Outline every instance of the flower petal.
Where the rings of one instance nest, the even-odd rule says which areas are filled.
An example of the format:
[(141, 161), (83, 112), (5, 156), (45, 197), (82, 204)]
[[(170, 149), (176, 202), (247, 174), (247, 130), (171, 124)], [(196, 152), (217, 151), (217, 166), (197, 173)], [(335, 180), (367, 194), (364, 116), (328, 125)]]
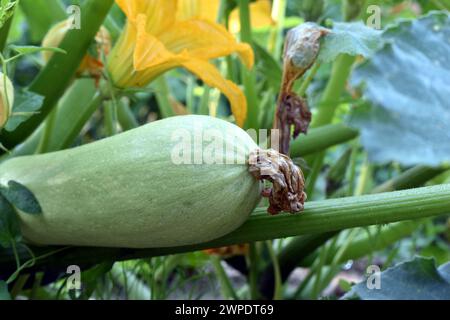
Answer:
[(150, 34), (146, 31), (147, 15), (141, 14), (137, 16), (137, 21), (136, 25), (137, 29), (136, 46), (134, 52), (134, 60), (133, 58), (134, 68), (138, 71), (140, 71), (154, 66), (163, 63), (168, 60), (172, 58), (173, 54), (166, 49), (163, 43), (154, 36)]
[(165, 30), (175, 22), (177, 7), (177, 0), (116, 0), (117, 4), (126, 15), (129, 22), (134, 24), (137, 23), (137, 19), (140, 14), (145, 14), (147, 17), (146, 31), (151, 34), (157, 35)]
[(180, 53), (186, 51), (189, 55), (197, 58), (206, 60), (226, 56), (235, 52), (239, 55), (245, 65), (250, 69), (254, 63), (254, 54), (252, 48), (248, 44), (242, 43), (238, 43), (235, 39), (224, 27), (219, 24), (205, 20), (195, 19), (188, 20), (176, 23), (171, 27), (159, 36), (159, 40), (163, 43), (168, 50), (174, 53)]
[(180, 20), (186, 20), (191, 18), (195, 18), (208, 19), (216, 22), (216, 17), (217, 17), (220, 5), (220, 0), (178, 0), (178, 4), (177, 19)]
[(208, 62), (200, 59), (190, 59), (183, 62), (182, 65), (201, 79), (209, 86), (218, 88), (228, 99), (230, 103), (232, 112), (238, 125), (242, 127), (244, 124), (247, 114), (247, 103), (246, 98), (241, 89), (231, 81), (224, 79), (217, 68)]

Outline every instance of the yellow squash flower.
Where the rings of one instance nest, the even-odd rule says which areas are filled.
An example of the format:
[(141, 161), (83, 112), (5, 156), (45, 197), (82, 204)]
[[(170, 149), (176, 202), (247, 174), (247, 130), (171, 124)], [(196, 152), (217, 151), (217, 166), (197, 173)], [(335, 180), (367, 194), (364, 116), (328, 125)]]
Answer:
[(222, 26), (214, 22), (199, 18), (181, 19), (177, 18), (178, 0), (115, 0), (127, 17), (127, 23), (108, 60), (108, 70), (115, 85), (120, 88), (135, 87), (144, 87), (160, 75), (169, 70), (178, 67), (184, 67), (204, 81), (207, 85), (218, 88), (229, 100), (237, 124), (242, 126), (245, 120), (247, 111), (246, 99), (243, 93), (237, 85), (223, 78), (217, 68), (208, 61), (212, 59), (222, 57), (234, 53), (238, 54), (245, 65), (249, 68), (253, 67), (254, 57), (251, 47), (247, 44), (236, 42), (235, 38)]
[[(180, 7), (177, 15), (179, 19), (186, 19), (193, 17), (215, 21), (219, 10), (221, 0), (179, 0)], [(272, 12), (271, 4), (271, 0), (259, 0), (250, 3), (250, 11), (252, 28), (257, 29), (274, 25), (275, 23), (271, 16)], [(240, 30), (240, 20), (238, 7), (231, 12), (228, 23), (230, 32), (237, 34)]]

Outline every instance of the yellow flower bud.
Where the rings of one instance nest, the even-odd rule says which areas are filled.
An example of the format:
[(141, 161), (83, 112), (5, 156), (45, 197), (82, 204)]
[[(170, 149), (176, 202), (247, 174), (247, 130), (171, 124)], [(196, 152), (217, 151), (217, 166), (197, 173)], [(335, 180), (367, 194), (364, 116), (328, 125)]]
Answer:
[(14, 101), (14, 88), (9, 78), (0, 72), (0, 97), (1, 95), (0, 104), (0, 130), (5, 125), (12, 113), (12, 109)]
[[(108, 55), (111, 50), (111, 39), (109, 31), (104, 27), (102, 25), (95, 38), (96, 47), (94, 54), (88, 53), (84, 58), (77, 72), (78, 76), (79, 75), (87, 71), (91, 76), (97, 77), (100, 75), (103, 68), (103, 64), (101, 60), (101, 55), (103, 54)], [(42, 45), (44, 47), (58, 47), (69, 30), (71, 25), (69, 20), (65, 20), (53, 26), (47, 33), (43, 40)], [(42, 58), (46, 64), (54, 52), (49, 51), (42, 51)]]

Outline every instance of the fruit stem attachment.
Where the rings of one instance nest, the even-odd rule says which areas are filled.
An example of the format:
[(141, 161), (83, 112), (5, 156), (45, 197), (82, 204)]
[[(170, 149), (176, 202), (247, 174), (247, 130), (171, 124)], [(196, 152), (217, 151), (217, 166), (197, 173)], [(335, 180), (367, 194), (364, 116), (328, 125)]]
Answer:
[(256, 179), (261, 181), (265, 180), (269, 181), (273, 184), (272, 188), (264, 188), (261, 196), (269, 198), (269, 204), (268, 213), (275, 215), (283, 211), (294, 213), (298, 213), (304, 209), (304, 203), (307, 197), (304, 191), (304, 177), (302, 172), (293, 162), (289, 157), (272, 149), (266, 150), (258, 149), (250, 153), (249, 160), (249, 171)]

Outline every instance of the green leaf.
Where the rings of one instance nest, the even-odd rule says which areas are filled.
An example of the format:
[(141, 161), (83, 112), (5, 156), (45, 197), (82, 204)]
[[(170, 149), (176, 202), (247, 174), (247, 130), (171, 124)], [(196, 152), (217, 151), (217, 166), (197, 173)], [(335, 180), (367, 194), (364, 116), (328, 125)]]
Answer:
[(66, 51), (62, 49), (55, 47), (49, 47), (29, 46), (21, 46), (14, 45), (10, 46), (10, 48), (15, 51), (23, 55), (33, 54), (38, 52), (45, 51), (49, 51), (66, 54)]
[(404, 165), (426, 164), (432, 166), (437, 166), (450, 160), (450, 144), (444, 142), (450, 140), (450, 106), (449, 102), (450, 90), (448, 83), (450, 76), (450, 21), (447, 13), (434, 13), (413, 21), (403, 21), (385, 31), (383, 37), (388, 43), (369, 60), (355, 70), (351, 81), (353, 86), (362, 85), (364, 97), (370, 104), (356, 109), (350, 123), (360, 129), (362, 142), (369, 154), (371, 161), (381, 163), (396, 161)]
[(9, 248), (13, 240), (17, 242), (21, 240), (21, 234), (19, 222), (16, 213), (14, 209), (4, 196), (0, 192), (0, 246), (5, 248)]
[(15, 181), (9, 181), (7, 187), (0, 186), (0, 193), (13, 205), (20, 210), (26, 213), (31, 214), (41, 214), (42, 210), (40, 205), (38, 201), (33, 194), (28, 188), (21, 184)]
[(381, 44), (381, 31), (365, 26), (362, 22), (342, 23), (334, 23), (333, 28), (330, 33), (323, 38), (318, 59), (321, 63), (325, 63), (333, 61), (341, 54), (347, 54), (351, 56), (356, 56), (361, 55), (367, 58), (374, 54)]
[(15, 0), (2, 0), (0, 3), (0, 29), (4, 25), (9, 18), (13, 15), (15, 7), (19, 1)]
[(114, 264), (114, 261), (106, 261), (101, 263), (82, 273), (81, 278), (82, 278), (83, 290), (80, 299), (89, 299), (92, 295), (95, 290), (98, 286), (99, 279), (109, 272), (110, 272)]
[(10, 132), (14, 131), (19, 125), (30, 118), (34, 114), (39, 111), (44, 101), (44, 97), (40, 95), (30, 91), (24, 90), (16, 90), (15, 95), (12, 117), (8, 121), (4, 129)]
[(368, 289), (367, 282), (364, 281), (354, 286), (350, 292), (343, 297), (350, 298), (356, 297), (365, 300), (446, 300), (450, 299), (450, 264), (442, 266), (437, 270), (435, 266), (434, 260), (421, 257), (417, 257), (411, 261), (401, 263), (393, 267), (388, 269), (380, 274), (380, 289)]
[(61, 1), (53, 1), (50, 6), (48, 0), (21, 0), (19, 4), (20, 8), (24, 13), (30, 34), (32, 43), (40, 43), (52, 25), (67, 18), (63, 2)]
[(272, 88), (277, 92), (279, 91), (282, 77), (282, 69), (280, 65), (264, 48), (257, 44), (254, 44), (253, 46), (256, 57), (257, 64), (256, 68), (257, 68), (258, 73), (262, 74)]
[(5, 281), (0, 281), (0, 300), (11, 300), (11, 297), (8, 291), (8, 287)]

